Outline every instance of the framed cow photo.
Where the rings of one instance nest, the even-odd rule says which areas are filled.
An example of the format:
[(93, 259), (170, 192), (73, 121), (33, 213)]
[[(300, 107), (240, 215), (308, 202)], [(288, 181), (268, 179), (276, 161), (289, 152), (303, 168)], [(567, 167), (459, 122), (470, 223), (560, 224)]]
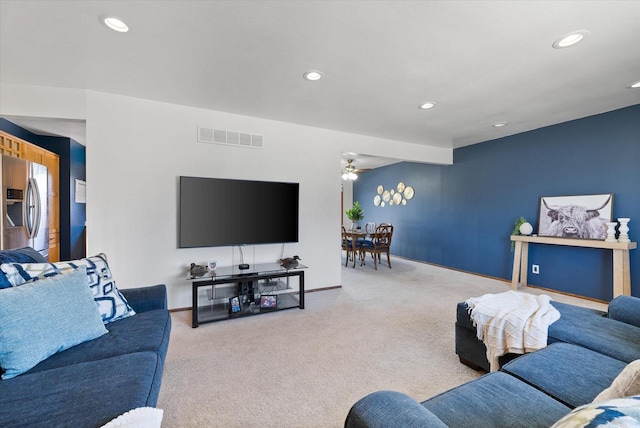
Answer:
[(544, 236), (581, 239), (604, 240), (607, 236), (607, 228), (606, 223), (612, 221), (613, 211), (613, 194), (605, 194), (570, 196), (552, 196), (540, 198), (540, 204), (538, 226), (538, 236)]

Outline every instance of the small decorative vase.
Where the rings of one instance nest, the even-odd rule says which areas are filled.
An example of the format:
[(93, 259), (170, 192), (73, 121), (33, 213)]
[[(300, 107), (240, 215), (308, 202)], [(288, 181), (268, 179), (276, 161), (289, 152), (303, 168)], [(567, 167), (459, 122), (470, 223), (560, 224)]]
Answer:
[(360, 228), (360, 227), (357, 221), (356, 221), (352, 223), (351, 227), (351, 231), (355, 231)]
[(622, 242), (626, 243), (631, 242), (628, 235), (629, 229), (628, 224), (630, 220), (630, 218), (618, 218), (619, 223), (620, 221), (619, 233), (618, 242)]
[(522, 235), (531, 235), (532, 231), (533, 233), (533, 228), (531, 224), (527, 222), (526, 222), (521, 225), (520, 224), (519, 230)]
[(608, 222), (607, 224), (606, 222), (607, 230), (607, 236), (605, 240), (605, 242), (617, 242), (617, 240), (615, 237), (615, 226), (618, 224), (615, 222)]

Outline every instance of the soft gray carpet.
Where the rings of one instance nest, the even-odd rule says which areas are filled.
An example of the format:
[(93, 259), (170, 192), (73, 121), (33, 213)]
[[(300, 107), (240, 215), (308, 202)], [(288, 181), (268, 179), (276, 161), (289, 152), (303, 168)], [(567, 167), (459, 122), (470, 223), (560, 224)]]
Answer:
[[(454, 351), (455, 304), (472, 296), (508, 291), (510, 286), (504, 282), (392, 257), (392, 270), (383, 263), (375, 272), (370, 259), (364, 267), (343, 267), (343, 288), (306, 294), (306, 310), (297, 309), (202, 325), (195, 330), (190, 327), (191, 311), (172, 313), (173, 327), (158, 406), (164, 409), (164, 427), (341, 427), (351, 405), (366, 394), (381, 389), (399, 390), (420, 401), (481, 375), (459, 363)], [(547, 292), (556, 300), (603, 309), (603, 305)], [(529, 289), (527, 291), (540, 294), (541, 290)]]

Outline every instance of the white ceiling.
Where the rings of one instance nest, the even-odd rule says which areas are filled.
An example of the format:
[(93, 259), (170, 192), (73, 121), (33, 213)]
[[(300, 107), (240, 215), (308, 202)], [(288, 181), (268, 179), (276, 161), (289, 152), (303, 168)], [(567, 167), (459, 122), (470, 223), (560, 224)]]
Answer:
[[(1, 0), (0, 5), (0, 82), (89, 89), (349, 132), (438, 147), (455, 148), (640, 103), (640, 89), (627, 89), (628, 84), (640, 80), (640, 1), (164, 1), (87, 1)], [(590, 36), (574, 47), (558, 50), (551, 47), (554, 40), (574, 30), (590, 30)], [(99, 22), (99, 15), (114, 14), (126, 21), (132, 30), (125, 34), (114, 33)], [(320, 69), (325, 77), (316, 83), (302, 80), (304, 70)], [(426, 100), (437, 102), (436, 108), (424, 111), (417, 107)], [(497, 121), (510, 122), (504, 129), (491, 127)], [(45, 127), (43, 122), (29, 125)]]

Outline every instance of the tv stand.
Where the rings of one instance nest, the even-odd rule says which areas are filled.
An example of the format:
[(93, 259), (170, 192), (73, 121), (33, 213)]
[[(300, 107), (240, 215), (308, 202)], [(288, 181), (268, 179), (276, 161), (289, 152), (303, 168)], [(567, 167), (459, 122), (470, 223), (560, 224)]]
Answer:
[[(195, 328), (204, 323), (255, 315), (281, 310), (295, 308), (304, 309), (304, 271), (307, 267), (299, 263), (295, 268), (287, 269), (277, 263), (268, 263), (264, 264), (254, 264), (247, 268), (242, 268), (241, 265), (226, 267), (218, 267), (215, 272), (199, 277), (193, 277), (189, 275), (187, 279), (192, 283), (192, 327)], [(293, 277), (298, 277), (297, 281), (289, 281)], [(233, 298), (238, 298), (234, 303)]]

